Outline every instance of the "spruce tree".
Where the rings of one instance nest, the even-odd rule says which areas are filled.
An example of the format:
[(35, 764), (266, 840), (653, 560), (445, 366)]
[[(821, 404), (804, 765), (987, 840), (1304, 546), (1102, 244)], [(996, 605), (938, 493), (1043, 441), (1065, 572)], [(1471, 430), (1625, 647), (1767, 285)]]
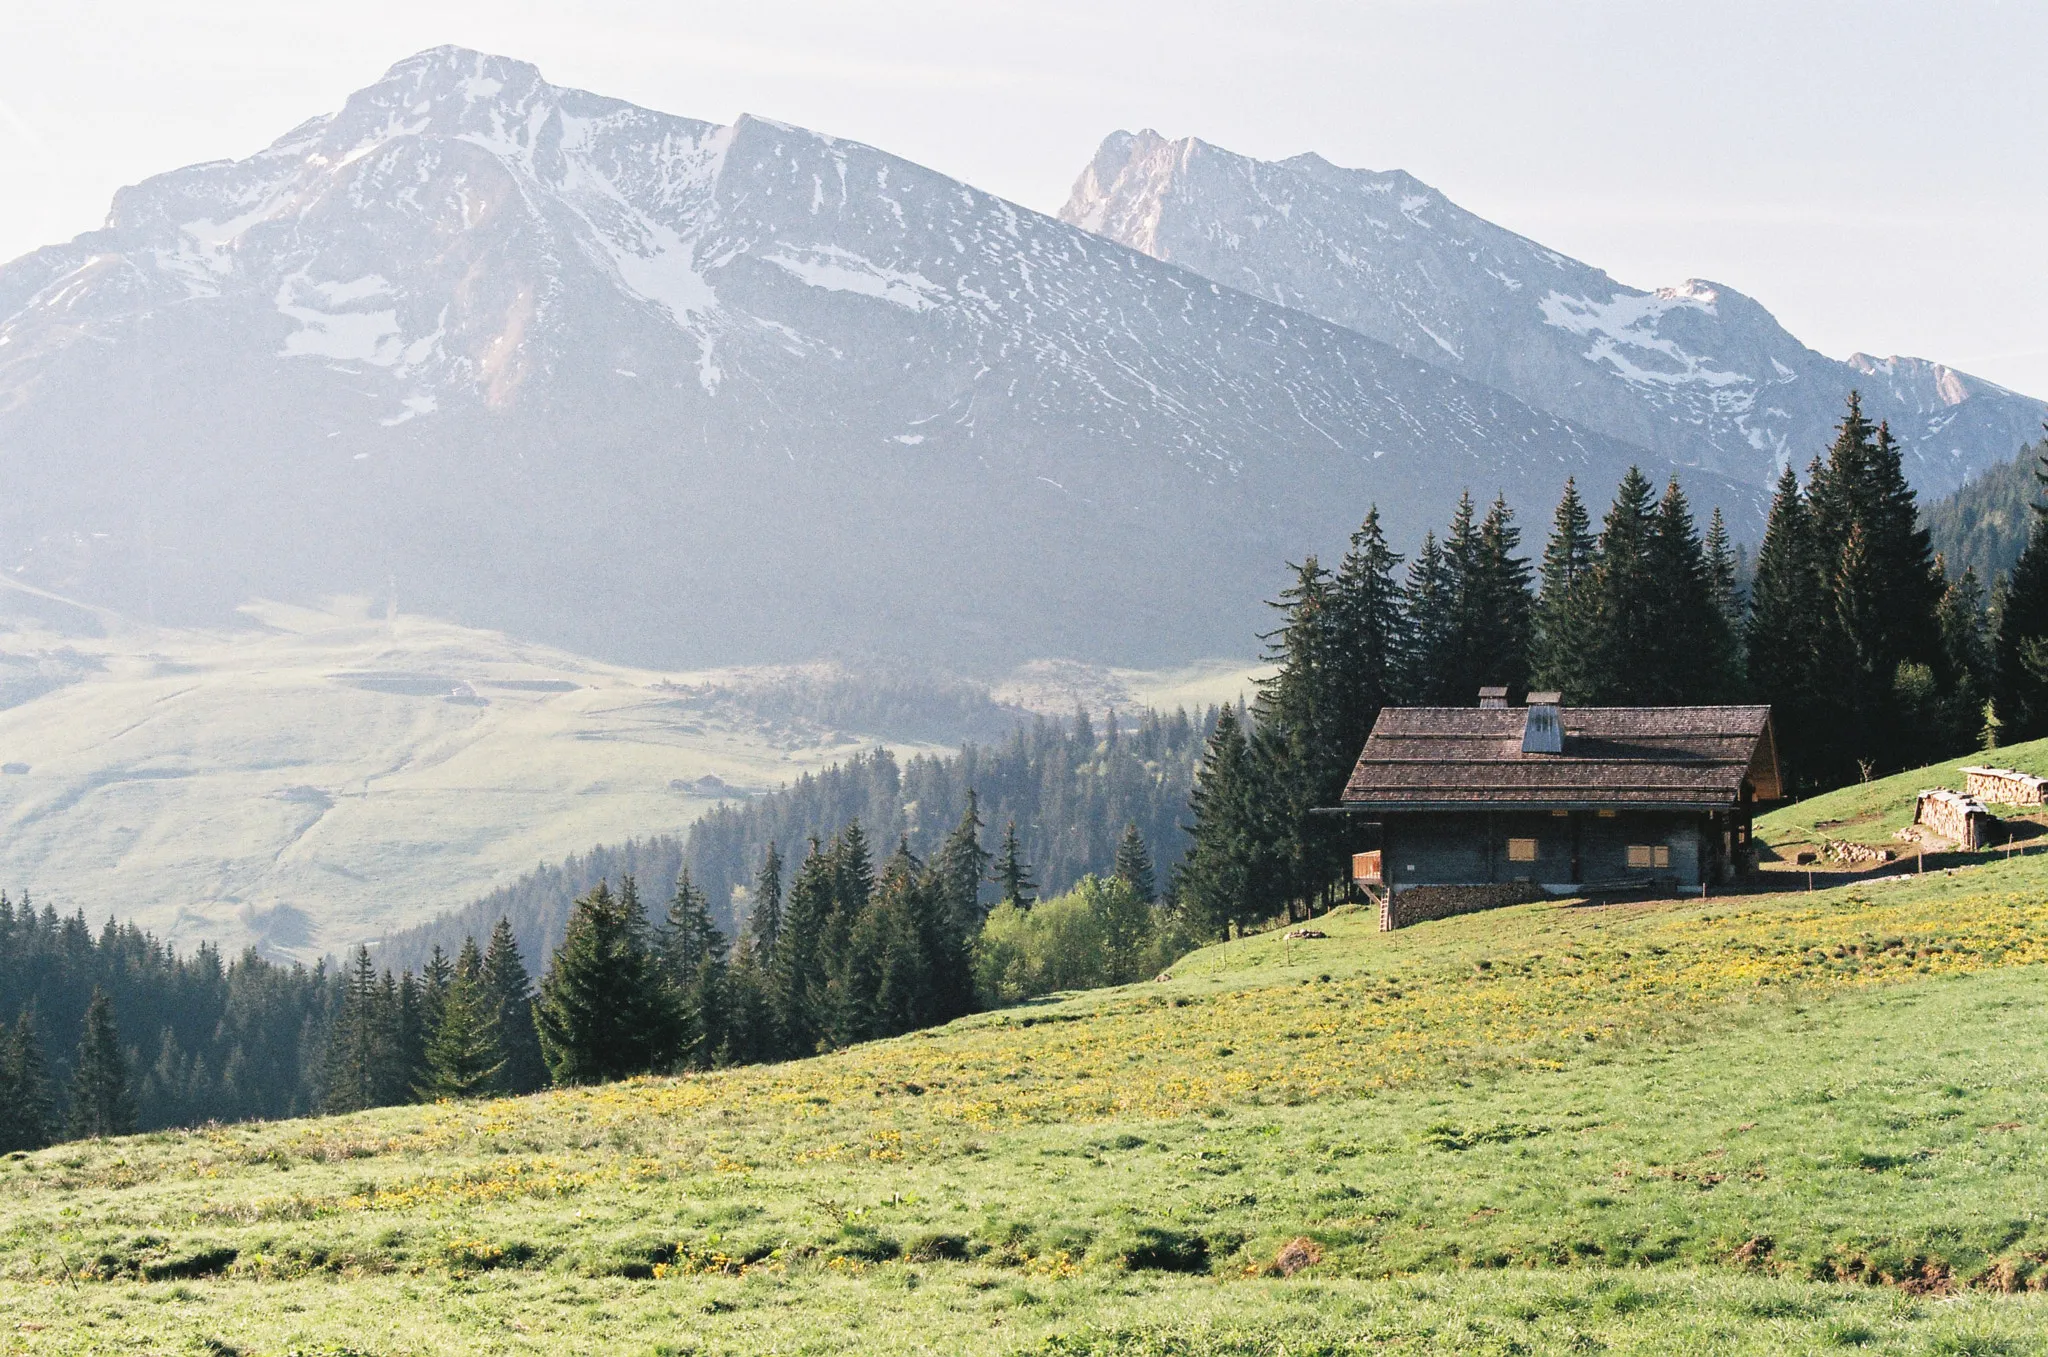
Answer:
[(1361, 748), (1381, 708), (1401, 700), (1406, 641), (1401, 589), (1394, 578), (1403, 558), (1389, 549), (1374, 505), (1353, 537), (1330, 589), (1338, 708), (1335, 723), (1340, 747)]
[(1195, 927), (1213, 936), (1222, 934), (1231, 927), (1271, 916), (1280, 900), (1285, 867), (1278, 861), (1276, 847), (1280, 840), (1267, 816), (1270, 800), (1259, 787), (1259, 770), (1238, 717), (1226, 706), (1218, 718), (1189, 799), (1194, 823), (1189, 827), (1190, 847), (1176, 882), (1182, 903)]
[(775, 841), (771, 838), (766, 847), (761, 866), (754, 879), (747, 933), (757, 960), (763, 961), (772, 956), (782, 927), (783, 903), (783, 863)]
[(1602, 527), (1594, 588), (1594, 639), (1589, 658), (1586, 702), (1595, 705), (1644, 705), (1658, 702), (1665, 687), (1668, 638), (1664, 629), (1667, 617), (1655, 541), (1657, 528), (1650, 484), (1637, 467), (1631, 467), (1623, 478)]
[(1113, 871), (1114, 877), (1131, 887), (1140, 899), (1148, 903), (1156, 898), (1153, 861), (1137, 823), (1131, 820), (1126, 826), (1117, 848)]
[(1532, 686), (1561, 692), (1568, 703), (1586, 701), (1595, 686), (1590, 672), (1595, 636), (1597, 542), (1591, 528), (1591, 519), (1573, 479), (1568, 478), (1553, 517), (1553, 528), (1540, 565), (1540, 591), (1533, 611)]
[[(1962, 575), (1947, 586), (1938, 612), (1942, 643), (1952, 686), (1942, 708), (1943, 744), (1947, 749), (1968, 749), (1979, 740), (1984, 705), (1989, 699), (1992, 659), (1991, 641), (1986, 629), (1984, 594), (1973, 567), (1966, 567)], [(1937, 566), (1945, 571), (1945, 564), (1937, 557)]]
[(1952, 682), (1940, 644), (1938, 614), (1945, 583), (1935, 570), (1929, 534), (1920, 524), (1917, 501), (1903, 471), (1901, 451), (1886, 426), (1869, 424), (1853, 391), (1834, 443), (1809, 480), (1807, 496), (1817, 558), (1834, 613), (1820, 635), (1821, 670), (1829, 675), (1830, 720), (1815, 732), (1814, 757), (1824, 778), (1844, 782), (1862, 770), (1911, 766), (1934, 755), (1926, 723), (1907, 710), (1905, 681), (1908, 669), (1924, 666), (1939, 689)]
[(508, 918), (502, 917), (494, 927), (481, 963), (484, 986), (497, 1002), (497, 1039), (506, 1059), (500, 1078), (503, 1091), (514, 1094), (531, 1093), (545, 1086), (549, 1077), (534, 1024), (532, 983), (519, 952), (516, 939)]
[[(499, 1092), (506, 1059), (498, 1039), (498, 998), (480, 973), (453, 974), (441, 998), (439, 1019), (426, 1053), (426, 1075), (414, 1091), (421, 1101), (469, 1098)], [(474, 952), (473, 938), (468, 950)]]
[(1001, 902), (1027, 911), (1036, 900), (1032, 893), (1038, 885), (1032, 876), (1030, 866), (1024, 861), (1017, 833), (1016, 821), (1012, 817), (1007, 824), (1001, 847), (994, 858), (988, 879), (999, 886)]
[(23, 1010), (10, 1032), (0, 1023), (0, 1153), (40, 1149), (50, 1143), (52, 1127), (52, 1108), (48, 1074), (32, 1012)]
[(1652, 569), (1658, 582), (1657, 606), (1662, 615), (1657, 625), (1667, 639), (1650, 690), (1652, 703), (1674, 705), (1705, 705), (1727, 701), (1738, 684), (1735, 640), (1722, 599), (1718, 597), (1714, 569), (1698, 535), (1690, 508), (1677, 479), (1672, 477), (1655, 512), (1650, 548)]
[(679, 1000), (679, 1041), (676, 1057), (679, 1065), (690, 1068), (708, 1068), (725, 1039), (722, 991), (728, 953), (727, 941), (712, 921), (707, 895), (693, 885), (687, 867), (679, 875), (676, 889), (659, 935), (658, 949), (667, 980)]
[(1475, 691), (1481, 685), (1505, 685), (1513, 694), (1527, 691), (1532, 627), (1531, 575), (1528, 562), (1517, 554), (1521, 536), (1504, 496), (1496, 496), (1479, 529), (1476, 555), (1465, 571), (1466, 604), (1463, 611), (1470, 629), (1468, 685)]
[(939, 879), (945, 899), (955, 914), (954, 929), (964, 937), (971, 936), (980, 926), (985, 914), (980, 902), (981, 885), (988, 875), (993, 857), (980, 843), (980, 834), (983, 827), (976, 790), (969, 786), (961, 818), (942, 844), (932, 863), (932, 870)]
[(1469, 706), (1476, 698), (1476, 692), (1464, 691), (1459, 632), (1456, 613), (1459, 584), (1453, 562), (1431, 533), (1426, 533), (1420, 550), (1409, 565), (1403, 593), (1407, 640), (1402, 688), (1411, 702), (1432, 706)]
[(1249, 755), (1260, 771), (1252, 783), (1266, 800), (1263, 817), (1279, 835), (1273, 847), (1284, 867), (1279, 899), (1269, 902), (1275, 909), (1324, 899), (1339, 872), (1344, 826), (1313, 811), (1335, 802), (1358, 751), (1346, 747), (1354, 733), (1344, 728), (1349, 679), (1342, 666), (1341, 639), (1328, 576), (1312, 556), (1296, 568), (1296, 579), (1273, 605), (1284, 615), (1281, 628), (1265, 635), (1275, 674), (1259, 683), (1255, 725), (1248, 737)]
[(779, 1052), (788, 1055), (813, 1054), (824, 1035), (823, 992), (827, 984), (827, 936), (835, 909), (832, 857), (814, 837), (788, 892), (787, 908), (777, 947), (768, 967), (765, 987), (779, 1037)]
[(1736, 553), (1721, 508), (1716, 506), (1711, 515), (1704, 546), (1711, 596), (1732, 640), (1737, 646), (1737, 669), (1740, 669), (1740, 645), (1746, 613)]
[(389, 1072), (396, 1059), (398, 1042), (393, 1015), (387, 1010), (375, 966), (367, 947), (359, 945), (342, 985), (340, 1007), (330, 1031), (323, 1111), (345, 1114), (391, 1102)]
[(74, 1063), (70, 1094), (69, 1130), (73, 1138), (96, 1138), (126, 1135), (135, 1129), (135, 1109), (129, 1086), (129, 1070), (115, 1023), (111, 1001), (106, 992), (95, 985), (85, 1013), (82, 1037)]
[(1772, 709), (1783, 773), (1790, 787), (1812, 788), (1819, 784), (1810, 766), (1811, 734), (1819, 723), (1822, 686), (1816, 641), (1831, 606), (1824, 589), (1805, 498), (1795, 474), (1789, 465), (1780, 473), (1751, 587), (1745, 641), (1749, 690)]
[(2000, 744), (2009, 744), (2048, 736), (2048, 513), (2038, 507), (2027, 544), (2008, 579), (1997, 609), (1994, 675), (1994, 704)]
[(666, 1066), (676, 1046), (675, 999), (644, 936), (645, 924), (633, 879), (628, 875), (615, 895), (604, 881), (574, 902), (562, 946), (555, 952), (535, 1006), (536, 1027), (551, 1076), (558, 1084), (588, 1084), (622, 1079)]

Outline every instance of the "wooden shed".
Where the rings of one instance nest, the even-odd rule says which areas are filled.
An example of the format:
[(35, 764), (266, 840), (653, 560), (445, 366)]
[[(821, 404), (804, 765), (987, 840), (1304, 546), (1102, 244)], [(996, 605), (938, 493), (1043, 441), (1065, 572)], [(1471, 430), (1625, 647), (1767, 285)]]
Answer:
[(1751, 828), (1753, 807), (1783, 795), (1768, 706), (1568, 708), (1552, 693), (1535, 693), (1524, 707), (1388, 708), (1381, 711), (1343, 793), (1341, 808), (1364, 821), (1358, 848), (1379, 848), (1379, 885), (1390, 894), (1424, 886), (1489, 886), (1519, 882), (1557, 895), (1628, 886), (1691, 888), (1724, 882), (1755, 867)]

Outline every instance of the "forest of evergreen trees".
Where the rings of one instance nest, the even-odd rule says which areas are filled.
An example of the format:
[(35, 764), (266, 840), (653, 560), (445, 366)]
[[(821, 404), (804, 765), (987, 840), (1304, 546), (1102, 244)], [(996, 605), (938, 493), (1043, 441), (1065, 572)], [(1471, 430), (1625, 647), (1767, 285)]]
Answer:
[[(501, 917), (482, 949), (468, 936), (453, 959), (437, 946), (419, 971), (381, 969), (364, 946), (341, 972), (274, 965), (250, 953), (226, 967), (209, 947), (185, 959), (138, 930), (110, 924), (96, 938), (83, 921), (0, 899), (0, 1009), (19, 1015), (0, 1027), (0, 1152), (155, 1127), (459, 1098), (791, 1057), (921, 1028), (1055, 985), (1129, 980), (1171, 944), (1149, 850), (1135, 821), (1124, 826), (1108, 880), (1085, 876), (1073, 899), (1046, 903), (1052, 933), (1015, 924), (1038, 905), (1036, 874), (1012, 821), (991, 851), (974, 791), (928, 861), (913, 853), (906, 833), (879, 863), (857, 818), (826, 840), (810, 837), (793, 863), (773, 840), (763, 846), (748, 894), (753, 903), (736, 947), (713, 920), (709, 898), (684, 868), (661, 917), (651, 920), (632, 874), (579, 895), (537, 989), (524, 965), (509, 921)], [(1007, 930), (997, 959), (976, 967), (990, 889)], [(1064, 943), (1064, 955), (1047, 957), (1046, 936)]]
[(1188, 789), (1217, 715), (1144, 711), (1040, 720), (1017, 726), (1007, 740), (987, 746), (968, 744), (958, 754), (898, 759), (885, 748), (866, 753), (772, 793), (722, 806), (697, 821), (684, 840), (665, 835), (599, 847), (537, 870), (462, 909), (387, 939), (377, 950), (382, 964), (418, 969), (436, 945), (452, 950), (466, 934), (484, 935), (499, 918), (509, 918), (523, 955), (545, 958), (561, 943), (574, 901), (601, 881), (673, 882), (684, 869), (710, 901), (713, 920), (729, 938), (743, 931), (750, 884), (769, 841), (788, 847), (830, 838), (857, 820), (876, 844), (905, 840), (920, 857), (934, 853), (961, 816), (972, 790), (989, 826), (1015, 824), (1022, 855), (1035, 866), (1043, 893), (1062, 894), (1087, 875), (1111, 873), (1120, 834), (1134, 822), (1159, 863), (1172, 865), (1184, 852)]
[(1351, 832), (1340, 819), (1311, 812), (1333, 804), (1382, 704), (1472, 706), (1481, 686), (1561, 691), (1567, 705), (1677, 705), (1750, 702), (1772, 705), (1784, 775), (1801, 795), (2000, 741), (2048, 734), (2048, 526), (2035, 514), (2034, 539), (2006, 594), (1989, 608), (1974, 570), (1950, 578), (1931, 545), (1889, 429), (1867, 422), (1853, 393), (1833, 444), (1799, 476), (1788, 467), (1779, 482), (1752, 576), (1746, 581), (1718, 508), (1703, 533), (1676, 479), (1659, 492), (1635, 469), (1627, 473), (1597, 528), (1578, 487), (1568, 481), (1539, 558), (1525, 556), (1513, 511), (1498, 499), (1482, 515), (1467, 495), (1442, 540), (1429, 535), (1411, 561), (1391, 551), (1371, 511), (1334, 572), (1307, 558), (1279, 599), (1269, 658), (1279, 666), (1246, 717), (1223, 711), (1192, 790), (1193, 834), (1175, 889), (1192, 925), (1208, 933), (1326, 906), (1345, 892)]

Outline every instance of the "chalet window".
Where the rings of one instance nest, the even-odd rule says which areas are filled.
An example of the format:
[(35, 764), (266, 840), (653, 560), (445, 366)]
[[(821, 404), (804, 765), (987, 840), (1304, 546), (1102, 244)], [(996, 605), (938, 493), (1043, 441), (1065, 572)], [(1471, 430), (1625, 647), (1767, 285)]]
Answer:
[(1611, 819), (1616, 818), (1617, 812), (1612, 809), (1601, 809), (1597, 811), (1598, 817), (1604, 819)]
[(1508, 838), (1507, 843), (1507, 857), (1510, 862), (1533, 862), (1537, 860), (1537, 841), (1533, 838)]
[(1670, 867), (1670, 851), (1668, 845), (1629, 845), (1627, 849), (1627, 865), (1632, 868)]

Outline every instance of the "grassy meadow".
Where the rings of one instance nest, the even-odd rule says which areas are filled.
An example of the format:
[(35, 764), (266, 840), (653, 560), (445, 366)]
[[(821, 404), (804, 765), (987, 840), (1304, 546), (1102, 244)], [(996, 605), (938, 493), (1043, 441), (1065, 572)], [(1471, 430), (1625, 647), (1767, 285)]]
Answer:
[(1379, 934), (1365, 911), (1329, 916), (1324, 940), (1245, 939), (1186, 957), (1165, 981), (1069, 996), (806, 1062), (481, 1102), (69, 1145), (0, 1162), (0, 1351), (256, 1353), (622, 1352), (669, 1353), (1309, 1354), (1367, 1352), (2026, 1353), (2048, 1351), (2048, 1058), (2048, 856), (1816, 892), (1655, 905), (1520, 907)]
[[(1773, 810), (1756, 820), (1757, 839), (1788, 862), (1799, 849), (1822, 847), (1829, 839), (1894, 847), (1910, 853), (1910, 847), (1895, 840), (1895, 832), (1912, 824), (1917, 796), (1921, 790), (1944, 787), (1959, 791), (1963, 789), (1962, 767), (1980, 765), (2012, 768), (2038, 776), (2048, 776), (2048, 738), (1977, 753), (1839, 789)], [(2009, 818), (2014, 808), (1993, 806), (1993, 811)]]

